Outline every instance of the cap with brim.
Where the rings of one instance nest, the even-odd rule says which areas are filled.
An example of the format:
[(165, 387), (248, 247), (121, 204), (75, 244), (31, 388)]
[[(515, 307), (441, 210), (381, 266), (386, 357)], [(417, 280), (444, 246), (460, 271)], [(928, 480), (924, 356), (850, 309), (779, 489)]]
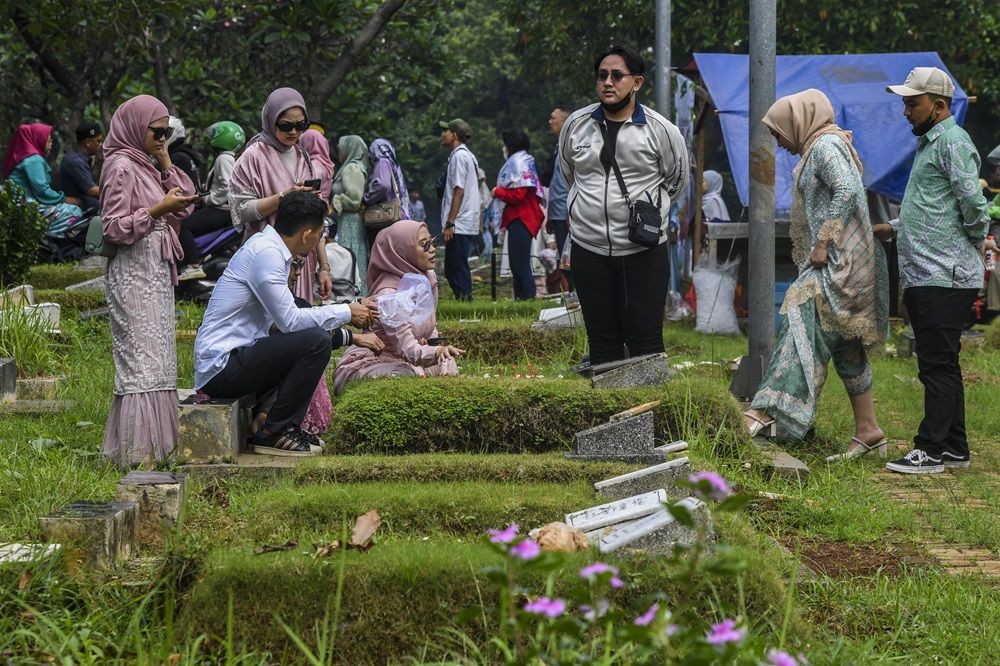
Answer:
[(952, 98), (955, 93), (955, 87), (950, 77), (941, 69), (934, 67), (915, 67), (909, 74), (903, 84), (887, 86), (885, 91), (904, 97), (909, 97), (930, 94), (938, 95), (943, 97)]
[(450, 121), (440, 121), (439, 126), (443, 129), (448, 129), (456, 133), (462, 141), (467, 141), (472, 135), (471, 127), (463, 119), (454, 119)]

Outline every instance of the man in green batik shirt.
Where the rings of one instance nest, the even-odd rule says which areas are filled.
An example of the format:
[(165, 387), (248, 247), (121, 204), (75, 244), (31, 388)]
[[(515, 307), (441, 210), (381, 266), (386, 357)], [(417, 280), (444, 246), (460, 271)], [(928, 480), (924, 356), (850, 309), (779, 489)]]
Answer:
[(891, 471), (913, 474), (940, 473), (946, 468), (966, 468), (971, 463), (965, 427), (964, 390), (959, 358), (961, 333), (984, 279), (983, 247), (989, 222), (987, 203), (978, 183), (980, 158), (969, 136), (951, 116), (950, 105), (956, 88), (947, 73), (935, 67), (918, 67), (912, 70), (903, 85), (886, 87), (886, 91), (903, 97), (904, 114), (919, 142), (898, 219), (872, 228), (882, 239), (897, 237), (900, 280), (907, 312), (913, 329), (920, 379), (925, 388), (924, 417), (915, 436), (913, 451), (885, 466)]

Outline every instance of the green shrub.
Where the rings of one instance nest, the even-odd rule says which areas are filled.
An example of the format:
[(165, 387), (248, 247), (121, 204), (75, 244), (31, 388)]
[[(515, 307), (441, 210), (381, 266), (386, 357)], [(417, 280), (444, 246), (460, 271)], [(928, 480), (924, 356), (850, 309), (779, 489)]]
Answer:
[(989, 350), (1000, 351), (1000, 317), (996, 317), (985, 330), (984, 348)]
[(100, 269), (82, 269), (76, 264), (41, 264), (32, 267), (28, 276), (28, 281), (37, 289), (57, 289), (61, 290), (68, 286), (82, 282), (102, 275), (104, 271)]
[(8, 294), (0, 291), (0, 358), (15, 358), (18, 377), (32, 377), (44, 374), (50, 374), (57, 365), (58, 356), (55, 351), (52, 336), (49, 332), (47, 320), (43, 318), (26, 314), (21, 306), (11, 306)]
[(47, 302), (58, 303), (61, 307), (63, 317), (68, 313), (76, 313), (100, 307), (106, 305), (106, 299), (103, 291), (74, 291), (68, 292), (62, 289), (35, 289), (35, 296), (36, 302)]
[(559, 329), (544, 331), (531, 330), (527, 321), (509, 321), (491, 320), (478, 323), (459, 323), (452, 321), (439, 322), (438, 327), (441, 335), (448, 338), (448, 343), (466, 351), (468, 359), (491, 365), (502, 365), (559, 358), (568, 363), (578, 361), (586, 349), (585, 335), (577, 329)]
[(37, 203), (27, 198), (22, 189), (16, 186), (1, 186), (0, 191), (0, 286), (21, 284), (38, 254), (39, 244), (47, 227), (47, 222), (40, 213)]
[(532, 380), (459, 377), (455, 378), (391, 378), (353, 382), (336, 404), (328, 438), (337, 453), (420, 453), (442, 451), (493, 453), (531, 453), (568, 450), (574, 433), (606, 421), (612, 414), (655, 399), (664, 401), (655, 412), (658, 435), (667, 439), (704, 437), (728, 445), (739, 446), (739, 406), (725, 390), (712, 381), (697, 378), (673, 380), (660, 386), (637, 389), (593, 390), (587, 382), (576, 380)]

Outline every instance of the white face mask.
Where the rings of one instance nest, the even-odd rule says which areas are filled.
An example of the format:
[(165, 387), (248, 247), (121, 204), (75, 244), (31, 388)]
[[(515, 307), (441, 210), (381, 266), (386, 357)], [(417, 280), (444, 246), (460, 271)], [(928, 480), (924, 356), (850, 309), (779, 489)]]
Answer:
[(503, 157), (505, 160), (509, 158), (509, 155), (508, 150), (506, 146), (502, 146), (502, 153)]

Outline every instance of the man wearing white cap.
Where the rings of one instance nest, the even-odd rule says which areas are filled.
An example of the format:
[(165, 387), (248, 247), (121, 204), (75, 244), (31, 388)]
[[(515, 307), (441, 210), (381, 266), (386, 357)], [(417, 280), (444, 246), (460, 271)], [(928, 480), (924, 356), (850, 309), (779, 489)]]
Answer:
[(955, 88), (948, 74), (935, 67), (915, 67), (902, 85), (888, 86), (886, 91), (903, 97), (904, 114), (919, 142), (898, 219), (872, 227), (882, 239), (897, 237), (900, 281), (904, 292), (904, 301), (914, 333), (920, 380), (925, 388), (925, 413), (914, 440), (914, 450), (885, 466), (892, 471), (912, 474), (941, 473), (946, 468), (967, 468), (971, 462), (965, 427), (964, 390), (959, 358), (961, 332), (983, 282), (984, 268), (982, 250), (989, 222), (986, 202), (978, 182), (980, 159), (972, 140), (951, 115), (950, 107)]

